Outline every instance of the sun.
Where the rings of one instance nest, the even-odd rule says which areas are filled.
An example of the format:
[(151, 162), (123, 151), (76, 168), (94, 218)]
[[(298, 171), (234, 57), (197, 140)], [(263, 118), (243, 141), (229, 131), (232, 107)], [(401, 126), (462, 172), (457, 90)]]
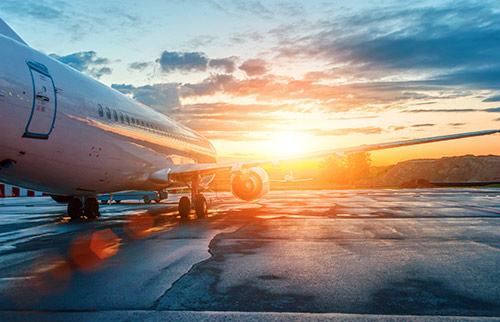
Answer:
[(278, 156), (282, 157), (287, 156), (293, 156), (303, 154), (305, 149), (305, 141), (302, 135), (296, 132), (278, 132), (273, 134), (268, 146), (269, 154), (273, 156)]

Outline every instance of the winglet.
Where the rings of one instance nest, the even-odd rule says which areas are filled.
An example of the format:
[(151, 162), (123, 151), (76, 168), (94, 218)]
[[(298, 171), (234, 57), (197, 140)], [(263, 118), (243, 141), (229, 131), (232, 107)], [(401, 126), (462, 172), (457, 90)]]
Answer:
[(0, 34), (17, 41), (23, 44), (28, 46), (26, 42), (18, 35), (14, 31), (11, 27), (0, 18)]

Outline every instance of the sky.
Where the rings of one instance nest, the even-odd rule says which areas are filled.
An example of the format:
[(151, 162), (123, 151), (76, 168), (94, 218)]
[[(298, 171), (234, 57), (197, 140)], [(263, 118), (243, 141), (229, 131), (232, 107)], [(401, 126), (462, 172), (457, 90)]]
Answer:
[[(248, 158), (276, 156), (373, 143), (500, 128), (500, 1), (267, 1), (251, 0), (168, 1), (154, 0), (132, 1), (1, 0), (0, 16), (32, 47), (63, 62), (198, 131), (212, 141), (221, 157)], [(470, 154), (500, 154), (500, 136), (496, 135), (371, 153), (374, 165), (389, 164), (404, 160)]]

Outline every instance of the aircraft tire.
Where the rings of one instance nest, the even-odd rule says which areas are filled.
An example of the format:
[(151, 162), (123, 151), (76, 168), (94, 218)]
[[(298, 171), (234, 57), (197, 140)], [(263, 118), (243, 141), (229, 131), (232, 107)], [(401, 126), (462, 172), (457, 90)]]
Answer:
[(190, 208), (191, 206), (189, 198), (185, 196), (184, 196), (180, 198), (179, 202), (178, 211), (179, 209), (179, 214), (182, 219), (187, 219), (189, 218)]
[(194, 205), (195, 203), (195, 209), (196, 217), (199, 218), (204, 218), (207, 216), (208, 210), (207, 201), (203, 194), (198, 194), (197, 196), (196, 194)]
[(99, 209), (99, 204), (96, 198), (92, 197), (90, 197), (85, 199), (84, 209), (84, 213), (87, 218), (92, 219), (98, 218), (100, 216)]
[(149, 195), (148, 197), (147, 195), (143, 197), (143, 201), (147, 204), (150, 204), (151, 202), (151, 198), (150, 200)]
[(76, 198), (72, 198), (68, 203), (67, 210), (69, 216), (73, 219), (78, 219), (82, 216), (83, 212), (82, 211), (83, 205), (82, 201), (78, 198), (74, 197)]

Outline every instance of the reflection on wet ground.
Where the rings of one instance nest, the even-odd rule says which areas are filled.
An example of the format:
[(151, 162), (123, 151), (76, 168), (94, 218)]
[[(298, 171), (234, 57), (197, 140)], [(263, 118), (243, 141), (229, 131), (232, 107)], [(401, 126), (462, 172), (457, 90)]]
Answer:
[(409, 189), (392, 190), (277, 191), (254, 203), (239, 202), (228, 193), (207, 196), (211, 208), (207, 219), (182, 221), (176, 214), (178, 195), (172, 195), (168, 202), (148, 205), (131, 202), (101, 206), (102, 217), (92, 221), (70, 220), (65, 213), (65, 206), (56, 204), (49, 198), (14, 198), (0, 200), (0, 310), (86, 311), (119, 311), (124, 310), (167, 311), (326, 312), (361, 314), (390, 314), (499, 316), (500, 262), (500, 189)]

